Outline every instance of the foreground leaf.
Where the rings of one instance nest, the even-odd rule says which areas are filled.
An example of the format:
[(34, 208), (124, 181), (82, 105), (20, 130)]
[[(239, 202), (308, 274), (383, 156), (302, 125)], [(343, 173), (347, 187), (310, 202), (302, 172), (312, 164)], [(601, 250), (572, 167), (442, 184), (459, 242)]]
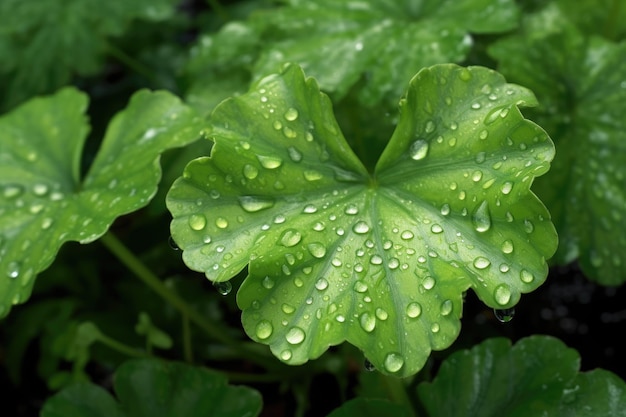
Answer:
[(516, 105), (535, 102), (530, 91), (511, 84), (489, 69), (442, 65), (423, 70), (411, 81), (406, 100), (402, 101), (399, 123), (372, 176), (367, 172), (345, 141), (333, 117), (329, 98), (295, 66), (289, 66), (283, 73), (262, 79), (245, 95), (224, 102), (212, 113), (213, 156), (192, 161), (170, 190), (166, 203), (174, 218), (170, 229), (187, 265), (217, 282), (227, 281), (249, 264), (249, 274), (238, 293), (244, 329), (255, 340), (269, 345), (277, 358), (294, 365), (320, 356), (328, 347), (346, 341), (358, 346), (378, 369), (396, 375), (411, 375), (421, 368), (432, 350), (447, 348), (459, 334), (463, 293), (470, 287), (491, 308), (509, 308), (518, 302), (521, 293), (535, 290), (548, 274), (545, 259), (555, 251), (556, 236), (547, 211), (529, 189), (534, 177), (546, 172), (554, 151), (551, 141), (539, 127), (522, 118)]
[[(557, 339), (545, 336), (533, 336), (522, 340), (511, 347), (510, 341), (500, 338), (488, 340), (469, 350), (460, 351), (453, 354), (443, 362), (437, 375), (432, 383), (423, 383), (418, 386), (418, 394), (430, 417), (473, 417), (497, 416), (520, 417), (531, 415), (591, 417), (596, 416), (626, 416), (626, 383), (608, 371), (596, 370), (586, 373), (579, 373), (580, 358), (575, 350), (569, 349)], [(460, 385), (459, 381), (472, 381)]]
[(332, 0), (312, 1), (291, 0), (289, 6), (258, 15), (258, 19), (266, 24), (269, 35), (276, 34), (269, 42), (271, 46), (263, 55), (256, 66), (256, 77), (277, 71), (284, 62), (300, 63), (307, 73), (317, 78), (324, 91), (335, 93), (337, 98), (341, 97), (363, 76), (367, 81), (360, 93), (362, 101), (366, 106), (371, 106), (385, 98), (395, 103), (408, 79), (420, 69), (430, 65), (448, 62), (461, 62), (467, 55), (472, 45), (471, 33), (496, 33), (516, 28), (518, 11), (514, 1), (472, 0), (440, 0), (417, 2), (403, 2), (384, 0), (372, 0), (356, 2), (348, 0)]
[(550, 173), (535, 184), (535, 189), (552, 213), (560, 238), (560, 246), (555, 261), (566, 264), (577, 257), (586, 275), (604, 285), (617, 285), (626, 281), (626, 264), (622, 255), (626, 250), (626, 236), (623, 231), (626, 218), (626, 126), (624, 96), (626, 92), (626, 43), (616, 44), (597, 38), (586, 38), (572, 28), (543, 38), (532, 38), (528, 35), (515, 36), (498, 42), (489, 51), (498, 60), (501, 71), (513, 80), (531, 88), (538, 96), (542, 105), (530, 114), (545, 127), (555, 141), (558, 156)]
[(356, 398), (345, 403), (341, 406), (330, 413), (327, 417), (352, 417), (356, 416), (365, 417), (376, 417), (384, 415), (392, 415), (395, 417), (407, 417), (411, 415), (404, 405), (396, 404), (385, 400), (379, 399)]
[(167, 149), (189, 143), (197, 139), (201, 130), (193, 112), (170, 93), (141, 91), (132, 97), (128, 107), (112, 119), (100, 149), (85, 178), (81, 180), (79, 171), (83, 144), (89, 129), (84, 114), (87, 103), (87, 96), (73, 89), (65, 89), (50, 97), (33, 99), (0, 119), (0, 130), (3, 135), (0, 150), (0, 316), (6, 315), (11, 305), (25, 301), (31, 293), (35, 276), (52, 262), (62, 244), (68, 241), (91, 242), (103, 235), (117, 216), (129, 213), (147, 205), (154, 194), (161, 175), (159, 160), (160, 154)]
[(246, 387), (235, 387), (227, 385), (227, 380), (219, 374), (209, 372), (201, 368), (177, 363), (169, 363), (152, 359), (130, 360), (119, 367), (115, 375), (114, 386), (118, 401), (102, 388), (92, 384), (79, 384), (69, 387), (47, 400), (41, 412), (41, 417), (66, 417), (71, 416), (92, 417), (194, 417), (198, 416), (209, 417), (255, 417), (261, 412), (262, 400), (258, 392)]

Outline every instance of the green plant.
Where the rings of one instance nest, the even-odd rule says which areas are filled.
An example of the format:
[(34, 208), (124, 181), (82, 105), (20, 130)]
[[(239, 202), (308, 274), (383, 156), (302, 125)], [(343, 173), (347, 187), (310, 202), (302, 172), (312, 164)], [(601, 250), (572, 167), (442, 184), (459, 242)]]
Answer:
[[(461, 314), (472, 293), (504, 323), (558, 266), (578, 261), (587, 278), (604, 285), (619, 285), (626, 279), (623, 261), (626, 153), (621, 112), (626, 91), (623, 9), (617, 0), (601, 11), (590, 0), (577, 3), (479, 0), (428, 2), (292, 0), (278, 6), (263, 2), (193, 5), (188, 13), (174, 9), (175, 2), (92, 5), (80, 0), (68, 1), (67, 27), (40, 23), (63, 8), (51, 0), (35, 10), (13, 0), (0, 4), (0, 16), (18, 16), (25, 23), (0, 25), (1, 86), (5, 86), (0, 115), (0, 299), (6, 375), (19, 388), (23, 373), (42, 380), (42, 416), (73, 415), (271, 415), (269, 404), (280, 404), (282, 415), (377, 415), (382, 409), (409, 416), (524, 414), (529, 410), (550, 415), (622, 415), (626, 409), (626, 383), (608, 370), (580, 371), (580, 356), (554, 337), (534, 335), (511, 342), (482, 335)], [(342, 396), (327, 409), (315, 409), (311, 399), (317, 379), (330, 373)], [(43, 39), (60, 39), (39, 64), (32, 66)], [(203, 273), (218, 291), (209, 291), (180, 261), (190, 269)], [(98, 15), (107, 16), (89, 37), (81, 37)], [(279, 390), (291, 392), (291, 403), (274, 399)], [(192, 44), (173, 40), (199, 30)], [(79, 60), (54, 60), (76, 49)], [(114, 395), (105, 389), (112, 374)], [(372, 374), (352, 366), (364, 362)], [(261, 391), (229, 384), (245, 383)]]

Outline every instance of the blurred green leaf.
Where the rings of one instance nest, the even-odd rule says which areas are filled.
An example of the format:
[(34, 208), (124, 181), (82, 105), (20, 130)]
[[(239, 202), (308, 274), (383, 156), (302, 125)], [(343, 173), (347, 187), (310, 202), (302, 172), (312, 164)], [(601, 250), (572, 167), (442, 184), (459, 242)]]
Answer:
[(567, 348), (560, 340), (546, 336), (532, 336), (521, 340), (512, 346), (509, 340), (500, 338), (490, 339), (471, 349), (453, 353), (444, 361), (432, 383), (423, 383), (418, 386), (418, 394), (430, 417), (451, 417), (492, 416), (523, 417), (532, 415), (590, 417), (595, 416), (626, 416), (626, 383), (607, 371), (598, 370), (587, 373), (579, 373), (580, 358), (575, 350)]
[(405, 406), (393, 403), (386, 400), (361, 398), (356, 398), (345, 403), (340, 407), (330, 413), (327, 417), (377, 417), (387, 415), (397, 417), (408, 417), (412, 414), (405, 408)]

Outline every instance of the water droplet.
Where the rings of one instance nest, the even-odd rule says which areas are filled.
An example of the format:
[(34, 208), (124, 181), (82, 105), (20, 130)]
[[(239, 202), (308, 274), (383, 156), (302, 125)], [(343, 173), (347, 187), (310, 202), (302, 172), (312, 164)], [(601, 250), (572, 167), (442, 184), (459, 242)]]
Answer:
[(302, 153), (292, 146), (291, 146), (287, 148), (288, 152), (288, 153), (291, 160), (295, 162), (300, 162), (302, 159)]
[(433, 224), (431, 227), (431, 232), (435, 234), (438, 234), (443, 232), (443, 228), (438, 224)]
[(270, 208), (274, 206), (274, 200), (272, 199), (253, 196), (240, 196), (239, 199), (240, 206), (247, 212), (255, 212)]
[(506, 195), (507, 195), (511, 192), (513, 185), (511, 182), (505, 182), (500, 188), (502, 193)]
[(168, 243), (170, 247), (174, 250), (180, 250), (180, 248), (176, 243), (172, 236), (169, 236), (168, 239)]
[(206, 225), (206, 218), (201, 214), (195, 214), (190, 216), (188, 222), (190, 227), (194, 230), (199, 231), (204, 229)]
[(407, 305), (406, 312), (407, 316), (411, 318), (417, 318), (421, 315), (422, 311), (422, 308), (420, 304), (416, 302), (412, 302)]
[(450, 208), (449, 204), (445, 203), (447, 204), (442, 205), (440, 211), (442, 215), (447, 216), (450, 212)]
[(315, 205), (311, 204), (308, 204), (304, 207), (303, 212), (303, 213), (310, 214), (316, 213), (318, 209), (317, 208)]
[(481, 180), (483, 176), (483, 175), (482, 171), (478, 170), (477, 170), (472, 173), (472, 180), (475, 182), (477, 182)]
[(374, 265), (381, 265), (383, 262), (383, 260), (381, 256), (377, 255), (373, 255), (370, 259), (370, 263)]
[(297, 137), (297, 135), (296, 131), (287, 126), (285, 126), (282, 130), (284, 135), (288, 138), (293, 139)]
[(442, 316), (447, 316), (451, 313), (453, 309), (453, 305), (452, 301), (448, 299), (448, 300), (443, 301), (442, 305), (441, 303), (440, 311)]
[(527, 234), (528, 233), (532, 233), (534, 230), (534, 226), (532, 222), (530, 220), (526, 219), (524, 221), (524, 228)]
[(381, 308), (377, 308), (375, 312), (376, 317), (380, 320), (384, 321), (387, 320), (388, 316), (388, 314), (385, 310)]
[(224, 296), (228, 295), (231, 291), (232, 289), (232, 285), (229, 281), (226, 281), (222, 282), (214, 282), (213, 285), (220, 294)]
[(474, 213), (472, 218), (475, 230), (481, 233), (485, 232), (489, 230), (491, 226), (491, 218), (487, 201), (485, 200), (479, 206)]
[(364, 331), (369, 332), (367, 333), (371, 332), (375, 329), (376, 323), (376, 317), (366, 312), (361, 315), (359, 320), (360, 324)]
[(435, 280), (432, 276), (428, 276), (424, 278), (422, 282), (422, 287), (423, 285), (424, 289), (428, 290), (432, 289), (435, 285)]
[(221, 229), (223, 229), (227, 228), (229, 224), (227, 220), (225, 218), (219, 217), (215, 220), (215, 222), (216, 226)]
[(273, 288), (275, 284), (274, 280), (269, 276), (267, 276), (263, 279), (262, 283), (263, 287), (269, 290)]
[(282, 165), (283, 161), (281, 158), (273, 156), (269, 156), (257, 155), (257, 158), (263, 167), (267, 169), (276, 169), (280, 167)]
[(251, 180), (255, 179), (258, 175), (259, 171), (258, 170), (255, 166), (249, 164), (245, 164), (243, 168), (243, 174), (247, 179)]
[(433, 323), (431, 326), (431, 331), (434, 333), (438, 333), (440, 330), (440, 325), (437, 323)]
[(303, 173), (305, 180), (310, 181), (315, 181), (319, 180), (323, 178), (323, 176), (319, 171), (313, 170), (305, 170)]
[(524, 269), (523, 268), (520, 272), (520, 278), (522, 281), (523, 282), (528, 284), (534, 281), (534, 275), (528, 271)]
[(494, 317), (501, 322), (508, 322), (512, 320), (514, 316), (515, 312), (515, 308), (509, 308), (507, 309), (494, 309)]
[(272, 335), (273, 331), (273, 327), (271, 323), (269, 321), (265, 320), (261, 320), (257, 325), (255, 331), (256, 335), (258, 339), (263, 340), (267, 339)]
[(285, 350), (283, 350), (280, 354), (281, 359), (284, 361), (288, 361), (292, 358), (292, 354), (291, 350), (287, 349)]
[(319, 259), (324, 257), (326, 253), (326, 248), (322, 243), (316, 242), (312, 242), (314, 243), (310, 243), (307, 247), (308, 251), (310, 252), (312, 256)]
[(364, 369), (369, 372), (375, 371), (376, 369), (374, 365), (366, 358), (364, 360)]
[(321, 278), (316, 281), (315, 286), (318, 290), (322, 291), (328, 288), (329, 283), (328, 282), (325, 278)]
[(295, 311), (295, 307), (289, 304), (285, 303), (281, 306), (282, 311), (286, 314), (291, 314)]
[(488, 137), (489, 133), (487, 130), (482, 130), (479, 134), (479, 138), (482, 140), (484, 140)]
[(358, 221), (353, 227), (353, 231), (358, 234), (365, 234), (369, 232), (370, 228), (368, 224), (362, 221)]
[(13, 261), (9, 263), (7, 267), (7, 276), (14, 279), (18, 277), (20, 273), (20, 265), (17, 261)]
[(49, 187), (45, 184), (37, 184), (33, 186), (33, 193), (38, 196), (44, 196), (49, 191)]
[(508, 254), (512, 253), (514, 249), (513, 246), (513, 242), (510, 240), (505, 240), (502, 244), (501, 249), (503, 253)]
[(354, 285), (354, 290), (359, 293), (365, 293), (368, 289), (368, 285), (363, 282), (359, 280), (360, 281), (356, 281)]
[(404, 364), (404, 359), (401, 354), (393, 352), (386, 355), (384, 362), (384, 367), (388, 372), (392, 373), (396, 373), (401, 369)]
[(496, 288), (494, 292), (494, 298), (496, 302), (497, 303), (501, 305), (505, 305), (510, 302), (511, 296), (511, 292), (509, 286), (505, 284), (501, 284), (496, 287)]
[(282, 233), (280, 240), (280, 245), (287, 247), (292, 247), (296, 245), (300, 242), (302, 238), (302, 234), (298, 231), (294, 229), (287, 229)]
[(298, 327), (292, 327), (287, 333), (285, 337), (288, 343), (295, 345), (299, 344), (303, 342), (306, 336), (305, 332), (300, 328)]
[(414, 160), (418, 161), (424, 159), (427, 154), (429, 149), (429, 145), (427, 141), (421, 139), (414, 141), (409, 150), (410, 157)]
[(3, 192), (3, 196), (8, 199), (11, 198), (15, 198), (22, 194), (24, 190), (22, 186), (20, 185), (7, 185), (6, 187), (5, 185)]
[(53, 221), (53, 219), (48, 217), (49, 218), (44, 218), (41, 224), (41, 228), (44, 230), (46, 230), (52, 225)]
[(295, 121), (298, 117), (298, 113), (297, 109), (294, 108), (290, 108), (285, 112), (284, 117), (285, 119), (289, 121)]
[(400, 237), (404, 240), (410, 240), (414, 238), (414, 234), (410, 231), (406, 230), (402, 232)]
[(475, 257), (473, 264), (475, 268), (480, 269), (484, 269), (488, 268), (491, 264), (491, 263), (487, 258), (480, 256), (476, 258)]
[(459, 71), (458, 77), (463, 81), (469, 81), (472, 77), (472, 75), (468, 68), (460, 68)]
[(281, 130), (283, 125), (282, 124), (279, 120), (277, 120), (273, 122), (273, 128), (276, 130)]

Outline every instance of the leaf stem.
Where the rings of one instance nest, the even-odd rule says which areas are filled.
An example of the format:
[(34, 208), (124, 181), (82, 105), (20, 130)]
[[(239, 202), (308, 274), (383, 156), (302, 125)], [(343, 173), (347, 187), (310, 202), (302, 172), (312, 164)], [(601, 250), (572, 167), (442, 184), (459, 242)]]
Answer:
[(268, 369), (277, 369), (280, 364), (271, 358), (264, 357), (261, 353), (254, 350), (249, 350), (241, 341), (231, 338), (223, 329), (216, 326), (210, 321), (188, 305), (185, 300), (180, 297), (165, 286), (163, 282), (156, 276), (114, 235), (110, 231), (101, 237), (101, 241), (107, 249), (111, 251), (120, 261), (142, 281), (162, 298), (176, 309), (184, 316), (188, 317), (188, 319), (212, 338), (236, 350), (241, 357), (258, 364)]
[(100, 332), (98, 336), (97, 341), (103, 344), (109, 348), (130, 357), (135, 357), (139, 358), (148, 357), (153, 357), (149, 352), (143, 351), (127, 345), (112, 338)]
[(380, 375), (387, 392), (388, 397), (392, 402), (403, 405), (406, 407), (409, 417), (416, 417), (415, 411), (412, 403), (406, 391), (406, 388), (402, 380), (402, 379), (381, 374)]

